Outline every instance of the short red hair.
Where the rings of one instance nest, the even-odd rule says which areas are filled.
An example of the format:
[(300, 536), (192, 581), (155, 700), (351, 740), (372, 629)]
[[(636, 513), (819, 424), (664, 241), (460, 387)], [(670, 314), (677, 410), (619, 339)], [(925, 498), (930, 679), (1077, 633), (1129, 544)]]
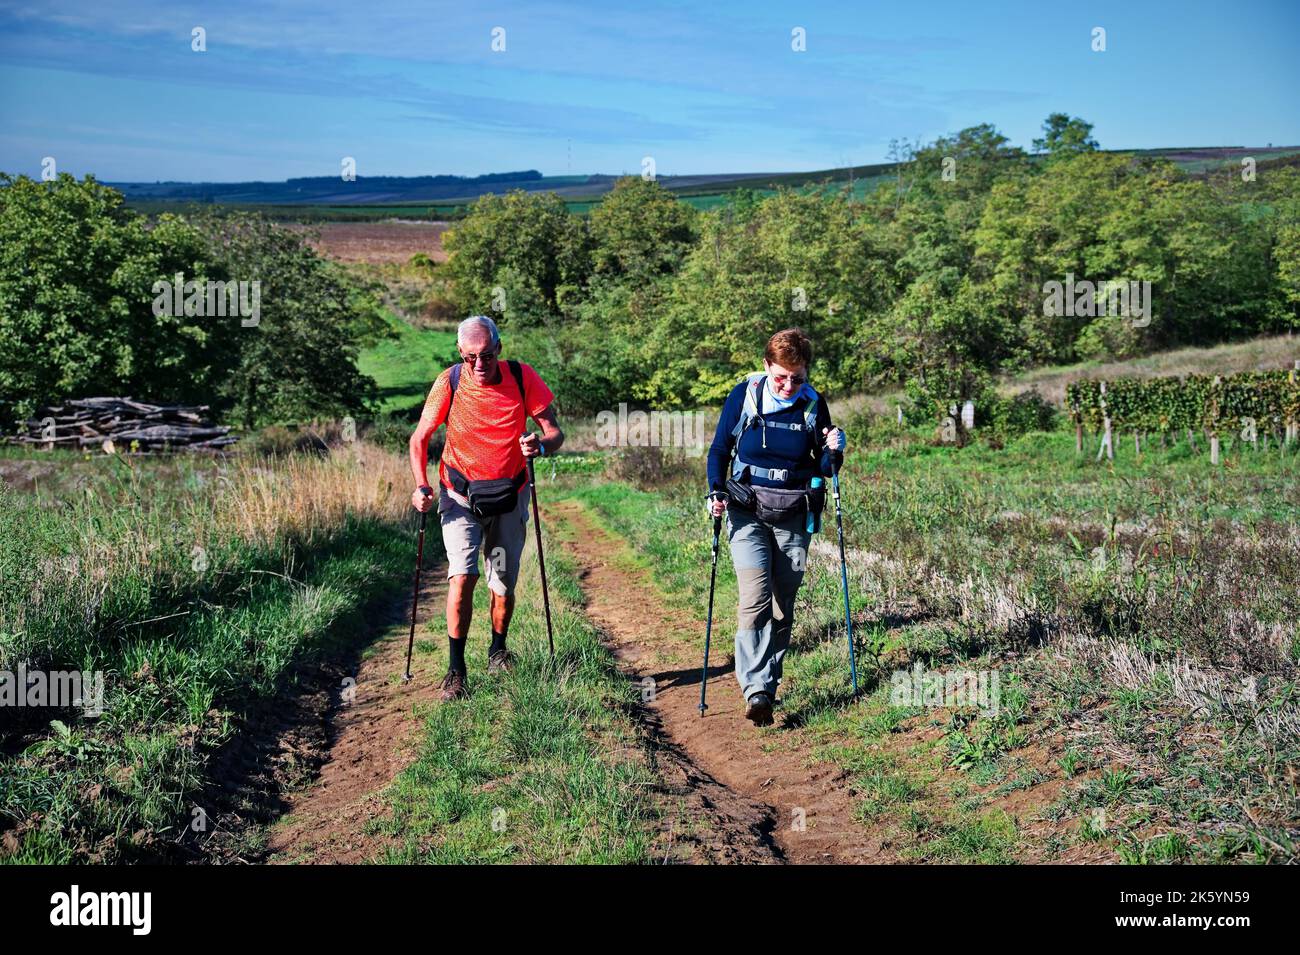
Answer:
[(812, 348), (808, 337), (800, 328), (790, 328), (778, 332), (769, 339), (763, 355), (767, 361), (790, 369), (809, 366), (812, 361)]

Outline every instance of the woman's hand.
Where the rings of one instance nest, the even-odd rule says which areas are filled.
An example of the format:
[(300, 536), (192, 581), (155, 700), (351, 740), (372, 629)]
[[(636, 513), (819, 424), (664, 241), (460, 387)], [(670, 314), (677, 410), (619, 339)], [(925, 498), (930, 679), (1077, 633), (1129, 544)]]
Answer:
[(845, 450), (847, 442), (844, 433), (840, 428), (823, 429), (826, 446), (829, 450), (842, 452)]
[(721, 517), (727, 508), (727, 496), (716, 493), (710, 496), (708, 503), (708, 508), (709, 512), (712, 517)]

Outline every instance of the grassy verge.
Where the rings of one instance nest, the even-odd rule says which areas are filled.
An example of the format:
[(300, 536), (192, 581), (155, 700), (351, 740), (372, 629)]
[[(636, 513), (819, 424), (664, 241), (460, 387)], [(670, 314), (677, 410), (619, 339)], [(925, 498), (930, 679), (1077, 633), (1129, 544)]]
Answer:
[[(1297, 687), (1300, 544), (1294, 533), (1297, 456), (1234, 446), (1218, 469), (1183, 445), (1124, 455), (1111, 466), (1076, 456), (1069, 433), (1032, 434), (999, 450), (938, 448), (902, 431), (887, 447), (853, 452), (844, 470), (845, 528), (862, 700), (851, 706), (833, 512), (811, 550), (786, 671), (780, 742), (848, 769), (864, 825), (876, 826), (904, 857), (924, 861), (1292, 862), (1300, 852), (1300, 808), (1295, 767), (1300, 761), (1300, 692)], [(575, 492), (652, 567), (664, 600), (703, 613), (707, 589), (708, 527), (700, 507), (702, 476), (695, 483), (652, 492), (613, 484)], [(718, 620), (734, 614), (734, 580), (724, 551), (719, 570)], [(982, 702), (970, 692), (996, 678), (996, 694)]]
[(418, 328), (385, 309), (384, 315), (394, 335), (361, 352), (357, 364), (361, 372), (374, 378), (379, 388), (379, 414), (403, 412), (422, 403), (437, 376), (456, 359), (455, 332), (440, 329)]
[(403, 584), (410, 562), (401, 503), (391, 492), (403, 461), (365, 445), (327, 458), (253, 461), (228, 467), (204, 463), (105, 461), (77, 488), (22, 495), (0, 484), (0, 671), (98, 671), (105, 681), (101, 715), (75, 706), (0, 709), (0, 857), (9, 862), (117, 862), (167, 858), (192, 828), (213, 753), (233, 734), (244, 712), (285, 692), (299, 665), (355, 641), (367, 606), (392, 585)]
[[(636, 696), (580, 609), (582, 597), (572, 560), (557, 546), (547, 546), (546, 558), (556, 644), (555, 660), (549, 660), (540, 586), (530, 537), (510, 641), (518, 662), (512, 674), (490, 677), (485, 673), (488, 638), (486, 584), (477, 587), (475, 617), (467, 652), (471, 695), (466, 701), (432, 706), (425, 716), (425, 737), (418, 760), (399, 777), (388, 794), (392, 817), (374, 826), (398, 841), (379, 861), (394, 864), (496, 862), (549, 863), (636, 863), (649, 861), (655, 810), (652, 800), (654, 778), (647, 768), (633, 714)], [(437, 636), (417, 642), (418, 652), (446, 657), (440, 614), (434, 614), (427, 631)]]

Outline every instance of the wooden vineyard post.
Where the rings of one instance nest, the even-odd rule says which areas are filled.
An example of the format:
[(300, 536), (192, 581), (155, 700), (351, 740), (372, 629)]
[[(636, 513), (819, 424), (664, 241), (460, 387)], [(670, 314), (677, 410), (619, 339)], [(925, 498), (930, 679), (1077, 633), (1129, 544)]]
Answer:
[(1220, 461), (1220, 441), (1218, 431), (1218, 404), (1219, 400), (1218, 389), (1221, 383), (1221, 377), (1216, 375), (1214, 379), (1214, 385), (1215, 391), (1211, 400), (1212, 412), (1211, 416), (1212, 422), (1209, 435), (1211, 458), (1212, 465), (1218, 465)]
[(1101, 445), (1098, 451), (1097, 460), (1100, 460), (1104, 452), (1108, 460), (1113, 460), (1114, 455), (1113, 450), (1112, 422), (1105, 402), (1106, 384), (1103, 380), (1099, 385), (1099, 402), (1103, 415), (1104, 430)]
[[(1287, 450), (1287, 445), (1296, 440), (1296, 429), (1297, 423), (1294, 417), (1292, 417), (1289, 410), (1287, 413), (1287, 435), (1286, 442), (1282, 447), (1283, 452)], [(1291, 391), (1295, 391), (1296, 383), (1296, 370), (1300, 370), (1300, 359), (1296, 359), (1295, 368), (1292, 368), (1287, 374), (1287, 381), (1291, 386)], [(1290, 403), (1286, 406), (1290, 409)]]

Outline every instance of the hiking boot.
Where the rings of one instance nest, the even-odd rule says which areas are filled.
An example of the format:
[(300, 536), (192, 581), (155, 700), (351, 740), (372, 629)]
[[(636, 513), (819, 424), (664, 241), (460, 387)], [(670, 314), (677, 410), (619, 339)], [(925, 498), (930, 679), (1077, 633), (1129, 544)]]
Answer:
[(514, 658), (510, 651), (503, 648), (490, 655), (487, 670), (489, 674), (500, 672), (507, 673), (511, 671), (514, 665)]
[(442, 681), (439, 688), (439, 699), (445, 702), (463, 699), (467, 697), (465, 674), (455, 669), (449, 669)]
[(764, 692), (754, 693), (749, 699), (745, 715), (756, 726), (766, 726), (773, 724), (772, 711), (772, 700), (770, 695)]

